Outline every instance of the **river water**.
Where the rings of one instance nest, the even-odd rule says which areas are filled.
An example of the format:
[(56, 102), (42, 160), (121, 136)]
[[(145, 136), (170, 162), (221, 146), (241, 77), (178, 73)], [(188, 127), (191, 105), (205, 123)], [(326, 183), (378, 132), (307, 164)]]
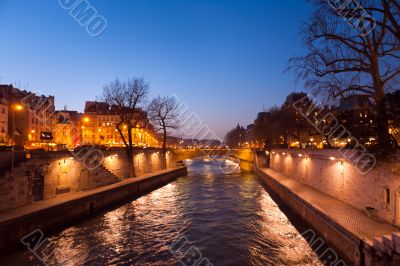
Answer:
[[(47, 254), (52, 253), (50, 257), (38, 256), (48, 265), (58, 264), (67, 265), (193, 265), (193, 261), (202, 259), (201, 265), (207, 265), (208, 261), (214, 265), (322, 265), (318, 256), (300, 234), (309, 229), (299, 221), (288, 211), (274, 201), (260, 180), (253, 174), (240, 172), (237, 165), (229, 161), (222, 161), (222, 167), (209, 160), (188, 160), (188, 176), (183, 177), (149, 194), (113, 210), (88, 219), (66, 229), (59, 233), (48, 238), (45, 244)], [(22, 251), (4, 259), (2, 265), (43, 265), (32, 252)]]

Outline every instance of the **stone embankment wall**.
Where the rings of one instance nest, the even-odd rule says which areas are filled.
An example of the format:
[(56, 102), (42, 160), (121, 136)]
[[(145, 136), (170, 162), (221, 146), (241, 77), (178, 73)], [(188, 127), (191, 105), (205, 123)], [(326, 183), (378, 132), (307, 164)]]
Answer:
[[(99, 158), (100, 164), (86, 164), (87, 160), (84, 159), (71, 153), (52, 153), (32, 154), (30, 158), (21, 163), (16, 164), (13, 175), (8, 171), (0, 173), (0, 211), (3, 211), (23, 206), (37, 200), (53, 198), (60, 194), (88, 190), (114, 183), (129, 176), (127, 159), (124, 153), (108, 153), (102, 153), (103, 156)], [(161, 155), (159, 151), (151, 150), (138, 151), (134, 158), (135, 171), (137, 175), (153, 172), (161, 169)], [(169, 168), (175, 166), (170, 151), (167, 155), (167, 165)]]
[(284, 174), (318, 190), (345, 202), (361, 210), (366, 211), (366, 207), (371, 207), (375, 209), (374, 213), (375, 217), (386, 221), (393, 224), (400, 225), (400, 162), (397, 158), (390, 162), (380, 162), (367, 173), (363, 173), (350, 161), (345, 160), (337, 150), (288, 150), (279, 149), (271, 151), (270, 168), (276, 171)]
[(10, 211), (10, 213), (0, 214), (0, 254), (5, 251), (11, 250), (15, 247), (21, 247), (21, 238), (39, 229), (47, 236), (79, 220), (108, 209), (124, 202), (146, 194), (187, 174), (187, 167), (176, 167), (174, 168), (144, 175), (142, 177), (126, 179), (121, 182), (98, 188), (78, 193), (72, 194), (68, 196), (47, 200), (45, 204), (33, 203), (34, 207), (27, 206), (19, 209), (19, 213)]
[[(8, 170), (10, 170), (11, 166), (12, 158), (13, 156), (11, 152), (0, 152), (0, 176)], [(14, 161), (15, 165), (19, 165), (21, 162), (26, 161), (26, 153), (23, 151), (15, 151), (14, 156)]]

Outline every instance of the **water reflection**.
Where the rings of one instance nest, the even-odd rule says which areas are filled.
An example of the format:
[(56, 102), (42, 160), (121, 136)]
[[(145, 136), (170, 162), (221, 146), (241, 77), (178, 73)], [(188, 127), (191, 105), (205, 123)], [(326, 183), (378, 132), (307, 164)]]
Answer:
[[(180, 265), (179, 258), (170, 252), (171, 242), (178, 237), (184, 235), (188, 240), (190, 245), (196, 247), (215, 265), (320, 265), (318, 258), (287, 217), (279, 208), (253, 174), (241, 173), (237, 165), (229, 161), (221, 160), (221, 166), (210, 160), (192, 160), (186, 162), (189, 169), (189, 175), (119, 208), (71, 227), (50, 238), (50, 249), (62, 251), (67, 261), (58, 260), (55, 264), (72, 265)], [(28, 251), (6, 258), (4, 265), (42, 265)]]

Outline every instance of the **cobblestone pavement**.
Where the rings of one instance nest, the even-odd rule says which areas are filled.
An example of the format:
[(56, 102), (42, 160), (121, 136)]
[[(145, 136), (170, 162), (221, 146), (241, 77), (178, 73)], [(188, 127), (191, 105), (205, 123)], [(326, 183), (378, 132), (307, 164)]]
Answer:
[(383, 235), (389, 235), (393, 232), (399, 231), (399, 229), (387, 223), (375, 220), (367, 216), (366, 213), (350, 205), (319, 191), (299, 182), (300, 181), (295, 180), (268, 168), (262, 168), (261, 171), (268, 176), (272, 178), (317, 209), (325, 215), (350, 232), (362, 239), (373, 241), (374, 237), (379, 237)]

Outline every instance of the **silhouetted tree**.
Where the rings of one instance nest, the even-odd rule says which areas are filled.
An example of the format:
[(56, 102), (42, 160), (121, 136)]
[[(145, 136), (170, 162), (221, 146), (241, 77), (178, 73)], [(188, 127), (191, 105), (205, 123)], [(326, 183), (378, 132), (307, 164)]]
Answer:
[[(399, 60), (399, 41), (389, 32), (388, 27), (397, 27), (391, 23), (387, 13), (382, 13), (376, 10), (383, 7), (381, 1), (349, 1), (345, 11), (338, 12), (330, 5), (331, 1), (314, 0), (315, 9), (310, 20), (305, 25), (301, 32), (305, 44), (309, 52), (303, 56), (292, 58), (290, 62), (290, 67), (295, 69), (299, 77), (306, 80), (306, 87), (310, 88), (314, 93), (322, 95), (328, 98), (340, 98), (355, 94), (368, 95), (374, 102), (377, 121), (377, 133), (381, 150), (387, 152), (392, 148), (388, 127), (388, 120), (385, 102), (385, 92), (395, 84), (400, 74)], [(367, 28), (371, 19), (363, 19), (362, 15), (364, 10), (369, 11), (369, 17), (377, 20), (376, 27)], [(348, 21), (355, 18), (359, 18), (358, 32), (352, 27), (348, 25)], [(394, 1), (385, 1), (393, 5), (399, 5)], [(357, 5), (357, 2), (365, 9), (361, 10)]]
[[(103, 87), (103, 98), (108, 104), (115, 107), (120, 117), (120, 121), (116, 126), (125, 147), (128, 163), (130, 177), (135, 177), (135, 172), (133, 160), (134, 152), (134, 146), (132, 134), (132, 129), (137, 127), (141, 123), (147, 120), (146, 112), (139, 109), (144, 107), (149, 93), (149, 85), (142, 79), (130, 79), (126, 81), (121, 81), (116, 79)], [(125, 127), (127, 130), (127, 136), (122, 132)]]
[[(299, 142), (299, 147), (301, 148), (303, 142), (308, 141), (308, 137), (310, 136), (313, 129), (313, 121), (311, 120), (314, 116), (314, 114), (301, 114), (298, 110), (293, 107), (295, 103), (301, 100), (305, 104), (312, 104), (312, 100), (308, 98), (306, 93), (301, 92), (299, 93), (292, 93), (288, 95), (285, 102), (282, 106), (281, 111), (281, 118), (282, 128), (284, 128), (286, 132), (285, 136), (286, 135), (295, 139)], [(304, 117), (307, 116), (309, 120)], [(312, 110), (315, 112), (318, 110)]]
[(387, 94), (386, 96), (386, 100), (389, 118), (392, 120), (398, 122), (396, 123), (400, 123), (400, 90)]
[(398, 0), (380, 0), (374, 5), (364, 7), (370, 14), (377, 13), (381, 15), (374, 18), (379, 26), (386, 28), (388, 32), (394, 36), (400, 41), (400, 4)]
[(225, 144), (232, 148), (240, 148), (240, 147), (245, 141), (245, 137), (246, 131), (242, 125), (241, 127), (238, 123), (237, 127), (229, 131), (225, 136)]
[(398, 146), (400, 145), (400, 90), (399, 90), (392, 93), (387, 94), (386, 99), (389, 121), (391, 132), (391, 134), (393, 138), (393, 142), (397, 143), (397, 147)]
[(174, 97), (165, 96), (165, 97), (158, 96), (152, 100), (148, 109), (149, 117), (150, 121), (152, 122), (154, 126), (156, 131), (162, 131), (163, 137), (162, 155), (163, 157), (163, 168), (167, 167), (166, 161), (167, 145), (166, 147), (167, 142), (168, 130), (171, 129), (176, 129), (179, 127), (179, 123), (178, 119), (179, 115), (178, 110), (178, 105)]
[(266, 112), (260, 113), (254, 124), (254, 135), (257, 140), (265, 144), (265, 147), (268, 149), (275, 148), (282, 144), (286, 143), (287, 138), (283, 137), (286, 133), (285, 126), (282, 120), (282, 115), (280, 107), (272, 107)]

